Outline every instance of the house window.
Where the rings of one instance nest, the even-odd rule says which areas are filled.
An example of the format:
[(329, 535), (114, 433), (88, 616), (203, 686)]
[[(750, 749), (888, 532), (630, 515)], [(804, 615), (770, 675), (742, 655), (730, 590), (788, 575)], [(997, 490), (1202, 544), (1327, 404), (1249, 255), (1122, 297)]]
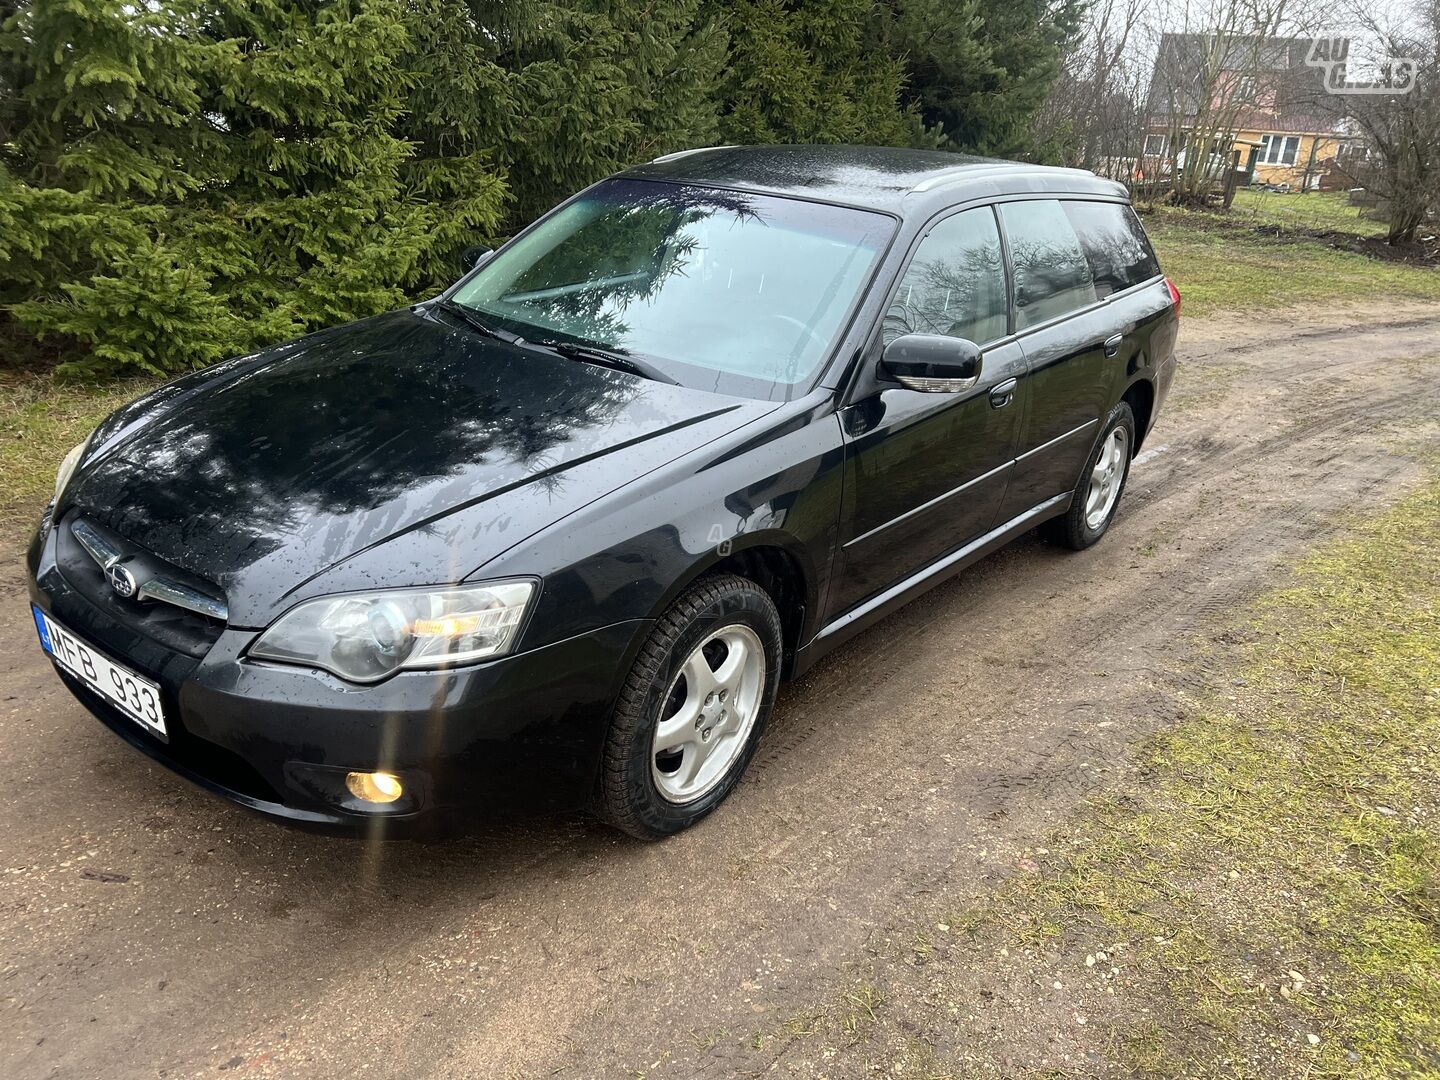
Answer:
[(1241, 76), (1236, 80), (1235, 91), (1235, 104), (1253, 105), (1256, 101), (1257, 89), (1257, 79), (1253, 76)]
[(1261, 135), (1261, 148), (1259, 163), (1265, 165), (1278, 165), (1293, 166), (1296, 162), (1299, 150), (1300, 136)]
[(1147, 157), (1159, 157), (1165, 154), (1167, 150), (1167, 136), (1163, 134), (1148, 134), (1145, 138), (1143, 149), (1143, 155)]

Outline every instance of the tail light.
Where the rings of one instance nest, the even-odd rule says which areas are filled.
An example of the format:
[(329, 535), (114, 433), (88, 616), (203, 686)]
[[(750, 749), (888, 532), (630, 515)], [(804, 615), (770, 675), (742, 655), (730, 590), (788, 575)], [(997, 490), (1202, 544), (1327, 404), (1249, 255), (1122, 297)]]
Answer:
[(1173, 280), (1167, 276), (1163, 280), (1169, 293), (1175, 314), (1179, 316), (1181, 309), (1181, 295)]

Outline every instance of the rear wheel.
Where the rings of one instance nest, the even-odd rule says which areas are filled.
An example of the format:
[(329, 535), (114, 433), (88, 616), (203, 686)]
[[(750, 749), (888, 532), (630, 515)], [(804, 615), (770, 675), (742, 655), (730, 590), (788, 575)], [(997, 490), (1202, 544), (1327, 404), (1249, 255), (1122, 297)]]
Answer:
[(615, 707), (605, 749), (597, 801), (600, 815), (616, 827), (641, 838), (659, 838), (689, 827), (724, 800), (745, 769), (770, 713), (778, 686), (782, 642), (780, 618), (769, 595), (755, 583), (733, 574), (702, 578), (676, 600), (657, 623), (641, 649)]
[(1127, 479), (1136, 433), (1134, 414), (1127, 402), (1121, 401), (1108, 415), (1104, 431), (1085, 467), (1074, 492), (1069, 510), (1047, 525), (1051, 536), (1072, 549), (1081, 550), (1095, 543), (1107, 530), (1114, 516)]

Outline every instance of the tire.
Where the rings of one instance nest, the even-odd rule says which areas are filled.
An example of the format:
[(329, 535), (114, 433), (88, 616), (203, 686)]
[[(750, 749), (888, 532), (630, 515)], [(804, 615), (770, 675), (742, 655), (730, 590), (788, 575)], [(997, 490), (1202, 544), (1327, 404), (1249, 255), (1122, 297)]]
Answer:
[[(1106, 420), (1103, 431), (1078, 480), (1069, 508), (1065, 514), (1047, 523), (1047, 531), (1052, 539), (1074, 550), (1082, 550), (1096, 543), (1107, 531), (1118, 507), (1126, 483), (1136, 441), (1136, 426), (1133, 412), (1127, 402), (1121, 401), (1111, 411)], [(1113, 485), (1103, 489), (1097, 502), (1091, 502), (1092, 490), (1106, 484)], [(1104, 472), (1107, 456), (1114, 471)]]
[(770, 715), (778, 687), (783, 643), (780, 617), (770, 596), (754, 582), (731, 573), (703, 577), (683, 593), (660, 618), (642, 646), (615, 704), (604, 750), (596, 800), (597, 815), (615, 827), (642, 839), (659, 839), (692, 826), (726, 798), (746, 768)]

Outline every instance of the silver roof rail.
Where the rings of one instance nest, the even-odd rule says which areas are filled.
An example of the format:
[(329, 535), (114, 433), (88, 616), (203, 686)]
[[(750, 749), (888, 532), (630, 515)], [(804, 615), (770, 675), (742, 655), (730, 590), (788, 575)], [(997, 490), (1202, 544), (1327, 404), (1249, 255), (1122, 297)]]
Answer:
[(734, 148), (735, 144), (727, 144), (719, 146), (700, 147), (674, 152), (651, 159), (650, 164), (674, 161), (687, 156), (712, 150)]
[(1023, 175), (1027, 173), (1049, 175), (1059, 173), (1094, 178), (1098, 175), (1088, 170), (1047, 166), (1037, 166), (1026, 163), (1005, 163), (985, 164), (977, 163), (957, 167), (929, 177), (912, 188), (910, 193), (921, 193), (964, 180), (982, 173), (997, 172), (1009, 172)]

